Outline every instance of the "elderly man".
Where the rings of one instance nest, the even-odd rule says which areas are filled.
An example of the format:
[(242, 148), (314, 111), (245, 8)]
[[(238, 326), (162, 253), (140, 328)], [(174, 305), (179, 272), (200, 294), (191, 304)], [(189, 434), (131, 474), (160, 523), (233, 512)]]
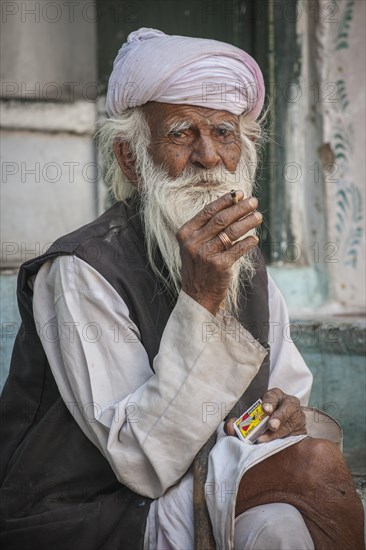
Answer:
[[(15, 345), (10, 374), (3, 394), (2, 535), (3, 548), (58, 549), (193, 548), (192, 464), (198, 451), (215, 432), (218, 438), (210, 456), (206, 494), (217, 548), (362, 548), (363, 512), (340, 452), (333, 443), (308, 437), (300, 402), (305, 406), (310, 392), (311, 376), (294, 346), (280, 337), (288, 319), (281, 295), (267, 274), (259, 253), (255, 232), (262, 219), (252, 194), (260, 136), (259, 115), (263, 106), (264, 87), (261, 72), (253, 59), (243, 51), (221, 42), (166, 35), (153, 29), (141, 29), (131, 34), (117, 56), (109, 85), (107, 107), (110, 117), (100, 132), (100, 143), (108, 164), (107, 178), (118, 202), (94, 222), (57, 241), (46, 254), (23, 265), (19, 277), (19, 303), (23, 324)], [(268, 430), (253, 447), (223, 433), (223, 419), (236, 416), (261, 396), (270, 419)], [(232, 420), (225, 428), (233, 436)]]

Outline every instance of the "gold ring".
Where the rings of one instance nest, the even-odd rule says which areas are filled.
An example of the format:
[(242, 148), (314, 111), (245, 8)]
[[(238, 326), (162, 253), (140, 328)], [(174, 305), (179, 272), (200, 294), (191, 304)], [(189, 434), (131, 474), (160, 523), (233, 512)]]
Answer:
[(233, 245), (233, 243), (228, 236), (224, 231), (223, 231), (218, 234), (218, 236), (219, 238), (223, 244), (226, 250), (230, 249)]

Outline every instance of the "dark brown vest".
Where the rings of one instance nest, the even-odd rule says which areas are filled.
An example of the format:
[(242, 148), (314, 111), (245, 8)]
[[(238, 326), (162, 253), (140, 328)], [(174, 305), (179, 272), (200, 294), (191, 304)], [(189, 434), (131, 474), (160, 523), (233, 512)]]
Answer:
[[(121, 203), (116, 204), (95, 221), (56, 241), (45, 254), (22, 265), (18, 280), (18, 300), (22, 323), (14, 348), (9, 376), (1, 398), (1, 456), (0, 473), (2, 485), (0, 542), (3, 549), (54, 550), (76, 549), (81, 550), (107, 550), (142, 549), (146, 520), (151, 500), (140, 495), (118, 482), (108, 462), (84, 434), (61, 398), (36, 331), (32, 309), (32, 293), (28, 279), (36, 274), (44, 262), (59, 255), (76, 255), (94, 267), (116, 290), (128, 306), (131, 318), (138, 327), (151, 364), (158, 351), (162, 334), (175, 303), (174, 299), (164, 290), (148, 265), (141, 223), (136, 202), (128, 205)], [(267, 348), (269, 320), (266, 268), (258, 252), (256, 274), (251, 283), (245, 285), (241, 298), (239, 321)], [(240, 401), (238, 413), (264, 393), (268, 385), (269, 353), (257, 375)]]

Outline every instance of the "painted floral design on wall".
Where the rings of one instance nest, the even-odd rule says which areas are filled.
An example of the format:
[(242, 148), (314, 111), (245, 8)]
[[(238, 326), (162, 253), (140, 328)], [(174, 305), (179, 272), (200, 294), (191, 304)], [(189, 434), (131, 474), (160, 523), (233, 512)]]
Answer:
[[(356, 268), (362, 240), (364, 213), (361, 194), (356, 184), (352, 180), (350, 167), (352, 163), (352, 156), (354, 145), (354, 129), (348, 111), (350, 107), (350, 100), (347, 90), (347, 81), (344, 76), (340, 76), (337, 81), (337, 105), (332, 144), (335, 156), (335, 162), (334, 179), (328, 180), (335, 185), (335, 197), (336, 201), (335, 224), (336, 239), (341, 255), (341, 261), (345, 264)], [(338, 52), (349, 49), (349, 41), (352, 30), (353, 15), (355, 0), (336, 0), (339, 15), (339, 22), (334, 31), (334, 58), (339, 59)], [(341, 65), (338, 70), (343, 75), (344, 71)]]
[[(345, 4), (344, 11), (339, 23), (335, 39), (336, 46), (336, 50), (344, 49), (348, 49), (349, 46), (348, 41), (349, 32), (351, 27), (351, 22), (353, 18), (353, 11), (355, 0), (348, 0)], [(338, 9), (337, 13), (341, 12), (343, 1), (336, 0), (335, 3)]]

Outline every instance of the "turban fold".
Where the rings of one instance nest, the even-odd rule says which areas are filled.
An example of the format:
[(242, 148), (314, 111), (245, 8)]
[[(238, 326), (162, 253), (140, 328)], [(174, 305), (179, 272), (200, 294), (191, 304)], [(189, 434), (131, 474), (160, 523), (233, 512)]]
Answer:
[(107, 111), (110, 116), (117, 116), (130, 107), (142, 105), (150, 101), (174, 104), (187, 104), (221, 110), (225, 110), (237, 115), (244, 113), (252, 120), (257, 119), (262, 109), (264, 101), (264, 85), (262, 73), (257, 63), (249, 54), (234, 46), (215, 40), (168, 35), (156, 29), (142, 28), (131, 33), (119, 51), (114, 63), (108, 86), (107, 99)]

